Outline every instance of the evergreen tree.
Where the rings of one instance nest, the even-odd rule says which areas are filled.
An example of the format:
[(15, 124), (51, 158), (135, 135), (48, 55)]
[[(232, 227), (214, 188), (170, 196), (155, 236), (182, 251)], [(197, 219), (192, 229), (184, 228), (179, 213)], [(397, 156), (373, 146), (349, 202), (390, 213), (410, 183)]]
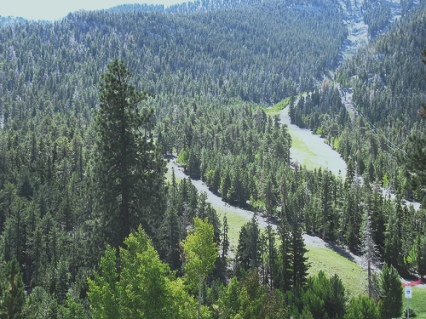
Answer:
[(388, 220), (386, 228), (385, 236), (384, 259), (387, 264), (399, 268), (403, 264), (401, 252), (402, 249), (400, 231), (400, 225), (399, 225), (401, 221), (398, 219), (396, 210), (392, 207), (388, 207), (391, 209), (388, 213)]
[(161, 246), (163, 254), (162, 258), (166, 260), (172, 270), (178, 270), (181, 266), (181, 261), (180, 257), (181, 253), (179, 245), (182, 237), (183, 229), (181, 221), (177, 214), (175, 207), (171, 207), (167, 209), (165, 217), (163, 221), (159, 230), (159, 239), (161, 242), (160, 246)]
[(163, 194), (163, 186), (164, 162), (154, 146), (151, 136), (146, 130), (152, 112), (144, 112), (140, 107), (140, 103), (147, 99), (147, 94), (137, 92), (134, 86), (130, 85), (131, 75), (122, 61), (115, 60), (107, 66), (107, 72), (103, 74), (100, 86), (100, 100), (99, 109), (96, 114), (96, 124), (95, 128), (97, 135), (95, 154), (95, 169), (96, 209), (101, 219), (101, 231), (106, 242), (116, 247), (123, 244), (123, 240), (142, 223), (147, 232), (152, 234), (158, 221), (158, 211), (163, 206), (160, 199)]
[(305, 307), (310, 311), (314, 318), (328, 318), (343, 319), (345, 311), (345, 305), (346, 301), (345, 290), (339, 277), (336, 275), (328, 279), (322, 269), (317, 275), (309, 278), (307, 284), (307, 288), (302, 298), (304, 307)]
[[(40, 286), (36, 286), (31, 292), (26, 301), (23, 311), (24, 318), (33, 319), (52, 319), (58, 317), (58, 307), (57, 300), (43, 288)], [(77, 318), (89, 318), (82, 315)]]
[(259, 266), (260, 258), (260, 232), (256, 217), (254, 214), (250, 222), (249, 222), (241, 228), (239, 235), (236, 258), (237, 266), (237, 273), (240, 273), (240, 270), (248, 271), (256, 268)]
[(391, 265), (387, 265), (385, 264), (382, 271), (379, 281), (380, 293), (380, 310), (381, 318), (385, 319), (392, 318), (398, 318), (401, 316), (403, 304), (402, 300), (403, 290), (399, 276), (397, 270)]
[[(413, 186), (421, 191), (420, 192), (424, 194), (426, 187), (426, 135), (424, 129), (424, 121), (426, 118), (426, 104), (422, 104), (422, 109), (418, 112), (422, 119), (422, 130), (418, 131), (409, 137), (411, 149), (407, 156), (406, 166), (410, 173), (412, 178)], [(426, 51), (422, 51), (422, 55), (426, 58)], [(426, 59), (423, 59), (422, 63), (426, 64)]]
[(291, 240), (288, 222), (286, 218), (282, 218), (278, 230), (279, 237), (281, 242), (279, 254), (280, 258), (279, 267), (280, 271), (277, 275), (277, 280), (275, 280), (276, 286), (280, 288), (283, 292), (290, 291), (292, 284), (292, 265)]
[(322, 187), (321, 200), (321, 210), (322, 232), (322, 239), (326, 241), (328, 234), (328, 225), (330, 217), (328, 217), (332, 215), (332, 209), (331, 194), (332, 196), (331, 187), (331, 171), (326, 171), (323, 175)]
[(419, 243), (418, 252), (418, 262), (417, 260), (418, 266), (418, 270), (420, 278), (423, 279), (426, 274), (426, 237), (421, 238), (423, 239), (418, 238)]
[(268, 174), (264, 182), (263, 190), (262, 191), (265, 204), (266, 214), (269, 218), (272, 217), (274, 207), (276, 207), (276, 199), (275, 190), (276, 186), (275, 184), (275, 180), (272, 174)]
[(229, 239), (228, 238), (228, 234), (229, 228), (226, 213), (223, 218), (223, 229), (221, 239), (221, 244), (222, 248), (220, 253), (221, 267), (221, 275), (224, 279), (226, 277), (227, 261), (227, 257), (230, 245)]
[(275, 238), (276, 234), (273, 230), (271, 225), (268, 223), (266, 230), (265, 238), (266, 242), (265, 252), (267, 253), (267, 258), (265, 266), (265, 283), (269, 285), (269, 290), (273, 290), (275, 285), (274, 280), (276, 276), (276, 263), (278, 256), (277, 250), (275, 244)]
[(377, 288), (374, 284), (373, 275), (374, 277), (374, 269), (378, 266), (380, 261), (379, 257), (379, 253), (376, 245), (373, 239), (373, 231), (371, 225), (371, 221), (370, 217), (369, 210), (366, 210), (365, 219), (364, 234), (362, 250), (363, 256), (363, 261), (367, 268), (367, 277), (368, 283), (367, 289), (369, 298), (373, 298), (373, 296), (377, 296)]
[(21, 273), (19, 264), (15, 256), (11, 261), (6, 264), (3, 276), (0, 275), (0, 318), (14, 319), (18, 319), (23, 318), (22, 313), (25, 301), (25, 297), (24, 286)]
[(349, 305), (347, 309), (347, 313), (345, 314), (344, 319), (380, 319), (380, 314), (378, 309), (373, 299), (366, 296), (357, 296), (359, 297), (354, 297), (350, 300)]
[(307, 252), (303, 238), (302, 230), (299, 224), (295, 222), (291, 235), (291, 243), (292, 265), (292, 280), (293, 290), (296, 290), (300, 288), (304, 287), (307, 281), (308, 274), (308, 270), (310, 266), (308, 262), (308, 257), (304, 256)]

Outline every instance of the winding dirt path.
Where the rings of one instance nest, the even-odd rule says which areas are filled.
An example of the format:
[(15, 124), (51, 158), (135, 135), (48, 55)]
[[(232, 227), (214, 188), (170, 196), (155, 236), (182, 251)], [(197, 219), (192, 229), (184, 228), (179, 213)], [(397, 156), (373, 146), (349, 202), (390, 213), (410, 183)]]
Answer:
[[(205, 183), (200, 180), (195, 180), (191, 179), (184, 173), (182, 168), (176, 163), (176, 159), (174, 158), (167, 163), (167, 168), (170, 175), (174, 169), (176, 179), (189, 179), (199, 192), (205, 192), (207, 195), (207, 200), (215, 209), (219, 209), (226, 212), (229, 216), (233, 214), (241, 218), (247, 222), (251, 220), (253, 216), (253, 212), (232, 206), (222, 201), (221, 197), (214, 194), (209, 190)], [(328, 248), (333, 250), (353, 261), (362, 266), (362, 261), (361, 257), (354, 255), (342, 247), (335, 245), (331, 245), (318, 237), (305, 234), (303, 236), (307, 249), (318, 248)], [(257, 220), (260, 228), (263, 229), (267, 228), (268, 223), (267, 219), (257, 214)], [(237, 242), (233, 242), (231, 246), (230, 256), (232, 259), (235, 255)], [(277, 228), (276, 224), (270, 224), (275, 231)], [(234, 225), (229, 225), (231, 229)]]
[[(222, 198), (216, 195), (209, 190), (205, 183), (200, 180), (195, 180), (191, 179), (184, 173), (182, 168), (176, 163), (176, 159), (171, 159), (167, 164), (167, 168), (169, 173), (171, 174), (173, 168), (175, 173), (175, 177), (179, 179), (189, 179), (199, 192), (205, 192), (207, 195), (207, 201), (212, 204), (215, 209), (219, 209), (224, 211), (230, 214), (234, 214), (245, 219), (249, 222), (252, 218), (254, 213), (250, 211), (246, 210), (230, 205), (222, 200)], [(264, 229), (267, 227), (268, 223), (267, 219), (257, 214), (257, 219), (259, 226)], [(270, 224), (275, 230), (277, 225)]]

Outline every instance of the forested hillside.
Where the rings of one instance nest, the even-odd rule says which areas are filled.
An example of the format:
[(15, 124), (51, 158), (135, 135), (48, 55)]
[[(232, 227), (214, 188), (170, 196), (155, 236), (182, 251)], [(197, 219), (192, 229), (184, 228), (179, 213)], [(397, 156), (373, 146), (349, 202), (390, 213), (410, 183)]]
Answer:
[[(292, 109), (292, 120), (298, 125), (311, 128), (318, 133), (326, 137), (330, 144), (338, 150), (347, 162), (350, 157), (356, 164), (357, 174), (370, 181), (379, 182), (405, 197), (423, 200), (424, 194), (412, 186), (414, 182), (403, 164), (407, 161), (407, 155), (413, 150), (408, 137), (421, 128), (419, 110), (423, 101), (423, 93), (426, 88), (424, 78), (425, 68), (422, 62), (423, 41), (425, 27), (424, 22), (425, 10), (422, 4), (403, 18), (386, 33), (378, 37), (368, 46), (359, 50), (357, 54), (337, 70), (336, 79), (339, 84), (341, 100), (336, 95), (331, 100), (327, 89), (313, 94)], [(351, 120), (345, 108), (356, 115)]]
[[(59, 22), (32, 22), (11, 18), (1, 18), (0, 41), (0, 318), (354, 318), (362, 310), (362, 317), (399, 316), (402, 305), (390, 306), (391, 284), (399, 285), (398, 274), (426, 274), (423, 211), (404, 206), (404, 197), (421, 198), (421, 189), (408, 184), (412, 179), (403, 165), (408, 134), (421, 128), (416, 115), (424, 89), (421, 58), (424, 14), (423, 5), (411, 13), (413, 2), (404, 1), (403, 20), (388, 32), (387, 13), (393, 9), (387, 1), (368, 1), (363, 8), (365, 21), (380, 13), (369, 33), (378, 40), (341, 66), (341, 50), (347, 36), (348, 15), (339, 1), (204, 1), (167, 8), (160, 6), (122, 6), (105, 11), (72, 13)], [(307, 233), (347, 246), (352, 253), (370, 255), (369, 263), (386, 262), (381, 279), (368, 287), (369, 297), (354, 297), (350, 302), (338, 275), (329, 278), (322, 272), (309, 278), (302, 233)], [(293, 122), (324, 136), (349, 162), (346, 179), (323, 170), (310, 171), (290, 158), (291, 138), (286, 127), (264, 109), (287, 98)], [(164, 160), (174, 155), (190, 178), (200, 179), (227, 203), (253, 211), (255, 217), (241, 229), (236, 252), (229, 253), (228, 224), (186, 178), (179, 181), (172, 175), (166, 183)], [(340, 94), (351, 91), (358, 114), (354, 117), (348, 113)], [(274, 225), (261, 232), (255, 214), (260, 214)], [(382, 195), (381, 186), (398, 189), (396, 200)], [(340, 65), (335, 83), (325, 79)], [(373, 287), (386, 291), (385, 295), (374, 294)]]

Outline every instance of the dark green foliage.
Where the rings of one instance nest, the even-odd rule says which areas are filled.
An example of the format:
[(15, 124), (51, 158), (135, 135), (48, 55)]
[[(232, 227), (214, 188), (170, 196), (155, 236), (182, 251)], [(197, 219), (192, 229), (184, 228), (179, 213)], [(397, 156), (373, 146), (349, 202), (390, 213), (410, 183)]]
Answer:
[[(407, 161), (406, 165), (409, 172), (411, 176), (412, 187), (420, 192), (422, 196), (424, 193), (426, 182), (426, 171), (425, 150), (426, 140), (424, 128), (424, 120), (426, 116), (426, 106), (424, 103), (419, 111), (418, 111), (422, 121), (421, 125), (419, 130), (418, 130), (409, 137), (408, 152), (406, 156)], [(423, 57), (426, 57), (426, 51), (422, 52)], [(424, 58), (422, 63), (426, 64), (426, 60)]]
[[(156, 240), (159, 242), (158, 247), (159, 254), (162, 260), (166, 261), (172, 270), (180, 269), (181, 265), (181, 261), (180, 254), (181, 256), (180, 242), (184, 234), (184, 228), (182, 220), (184, 216), (184, 199), (180, 196), (179, 191), (180, 189), (176, 182), (174, 172), (173, 170), (172, 175), (172, 182), (169, 186), (168, 197), (168, 206), (163, 220), (156, 236)], [(183, 179), (181, 186), (186, 182)]]
[(180, 151), (176, 160), (182, 165), (189, 176), (196, 178), (201, 178), (214, 193), (219, 192), (223, 199), (230, 204), (246, 207), (249, 203), (257, 209), (265, 209), (270, 216), (275, 215), (278, 201), (278, 192), (277, 179), (274, 172), (280, 168), (286, 175), (290, 173), (289, 165), (291, 139), (286, 127), (280, 126), (276, 118), (267, 117), (264, 111), (250, 104), (237, 105), (197, 106), (196, 114), (191, 106), (177, 109), (166, 117), (167, 122), (175, 121), (175, 125), (169, 130), (169, 136)]
[(278, 277), (278, 273), (279, 271), (277, 265), (278, 253), (275, 241), (276, 234), (271, 225), (269, 224), (266, 229), (264, 234), (261, 234), (260, 242), (261, 246), (260, 251), (261, 259), (260, 268), (262, 280), (263, 284), (270, 288), (268, 289), (272, 291), (274, 287), (278, 287), (276, 283), (275, 285), (275, 281)]
[(279, 261), (277, 261), (279, 270), (279, 273), (275, 273), (275, 286), (282, 290), (280, 291), (286, 292), (290, 290), (292, 286), (292, 277), (293, 267), (292, 258), (291, 235), (288, 222), (283, 220), (279, 226), (278, 231), (279, 236), (280, 240), (279, 253)]
[(254, 214), (252, 220), (245, 225), (241, 228), (239, 237), (236, 257), (237, 265), (237, 273), (252, 271), (260, 265), (260, 232), (258, 224)]
[(291, 122), (303, 128), (310, 128), (315, 132), (328, 139), (334, 136), (338, 135), (343, 125), (349, 124), (350, 120), (349, 116), (343, 104), (339, 91), (331, 86), (327, 84), (320, 93), (318, 90), (305, 97), (301, 97), (298, 101), (297, 105), (292, 105), (289, 111)]
[(0, 277), (0, 318), (15, 319), (23, 318), (22, 313), (25, 301), (25, 296), (24, 285), (22, 279), (22, 275), (18, 261), (14, 258), (9, 262), (8, 262), (2, 270), (2, 274)]
[[(421, 130), (421, 124), (417, 112), (422, 102), (422, 94), (425, 90), (424, 70), (419, 53), (424, 49), (420, 40), (424, 35), (424, 2), (419, 7), (411, 11), (412, 3), (407, 1), (402, 4), (404, 12), (401, 22), (392, 26), (389, 31), (379, 37), (366, 48), (361, 49), (338, 70), (336, 78), (340, 86), (332, 86), (324, 81), (320, 90), (300, 99), (298, 103), (291, 108), (292, 121), (302, 127), (308, 127), (325, 138), (332, 147), (339, 151), (348, 163), (348, 176), (362, 175), (366, 181), (382, 183), (385, 188), (391, 189), (407, 198), (415, 198), (422, 202), (423, 194), (417, 177), (422, 173), (414, 171), (415, 165), (422, 165), (421, 148), (416, 148), (415, 138), (421, 143), (421, 133), (410, 139), (411, 132)], [(390, 7), (389, 1), (372, 0), (363, 2), (362, 8), (364, 17), (369, 24), (369, 34), (374, 35), (383, 31), (389, 23)], [(407, 161), (408, 154), (418, 158), (415, 162)], [(342, 101), (348, 102), (347, 113)], [(407, 162), (410, 167), (406, 169)]]
[(221, 246), (221, 248), (219, 252), (220, 262), (220, 275), (222, 280), (226, 279), (227, 269), (228, 263), (227, 258), (230, 247), (230, 242), (228, 236), (229, 226), (227, 221), (227, 217), (228, 216), (224, 215), (223, 220), (223, 226), (220, 240)]
[(29, 297), (27, 298), (23, 313), (25, 318), (34, 319), (42, 318), (44, 319), (53, 318), (58, 318), (58, 305), (56, 299), (42, 288), (39, 286), (33, 289)]
[(103, 75), (100, 87), (100, 106), (96, 116), (96, 124), (95, 129), (97, 134), (94, 173), (96, 200), (95, 209), (100, 219), (100, 232), (106, 242), (116, 247), (122, 244), (123, 240), (142, 223), (151, 234), (158, 226), (159, 215), (162, 211), (164, 161), (158, 154), (151, 138), (149, 130), (150, 112), (140, 108), (140, 103), (146, 99), (146, 94), (138, 93), (133, 85), (129, 84), (131, 75), (122, 61), (114, 60), (107, 68), (107, 72)]
[(304, 242), (302, 235), (302, 230), (299, 224), (295, 224), (293, 228), (291, 236), (291, 241), (292, 267), (292, 282), (293, 290), (299, 289), (305, 286), (307, 279), (309, 266), (308, 259), (305, 255), (307, 251)]
[(324, 272), (320, 271), (317, 275), (309, 279), (307, 285), (307, 289), (303, 296), (303, 305), (310, 311), (314, 318), (343, 318), (345, 313), (345, 305), (346, 301), (345, 290), (339, 277), (336, 275), (330, 278), (325, 277)]
[(368, 23), (368, 33), (370, 37), (374, 37), (380, 32), (382, 31), (389, 25), (391, 17), (391, 9), (389, 3), (383, 0), (369, 0), (364, 2), (362, 8), (364, 15), (364, 20), (367, 25)]
[(400, 220), (397, 213), (397, 209), (391, 207), (389, 212), (387, 226), (385, 235), (384, 258), (387, 264), (398, 268), (403, 264), (402, 257), (403, 257), (401, 253), (402, 248), (401, 227), (400, 227), (402, 220)]
[(401, 316), (403, 303), (402, 302), (403, 288), (397, 270), (391, 265), (389, 266), (385, 264), (382, 271), (379, 281), (380, 293), (380, 310), (381, 318), (385, 319), (390, 318), (397, 318)]
[[(152, 249), (150, 255), (160, 270), (142, 278), (157, 281), (167, 292), (167, 299), (158, 290), (127, 301), (125, 317), (135, 317), (136, 303), (151, 306), (149, 317), (162, 317), (161, 302), (176, 301), (167, 305), (168, 317), (192, 318), (195, 308), (183, 282), (177, 279), (172, 287), (161, 285), (169, 280), (169, 268), (183, 276), (180, 244), (196, 217), (208, 217), (214, 228), (214, 240), (222, 250), (204, 290), (218, 277), (227, 283), (226, 256), (229, 246), (226, 220), (222, 229), (215, 212), (205, 198), (185, 179), (178, 183), (173, 178), (166, 193), (163, 183), (164, 166), (162, 156), (177, 152), (179, 160), (191, 177), (199, 178), (230, 204), (252, 208), (279, 222), (279, 244), (271, 228), (263, 238), (253, 221), (242, 230), (236, 263), (249, 274), (239, 282), (233, 278), (227, 287), (217, 286), (208, 306), (219, 318), (288, 318), (290, 311), (300, 318), (311, 318), (314, 311), (338, 318), (342, 312), (337, 294), (343, 294), (338, 280), (330, 279), (330, 292), (322, 299), (310, 292), (304, 298), (308, 267), (301, 231), (323, 236), (327, 240), (340, 240), (354, 251), (359, 251), (363, 213), (360, 203), (367, 202), (372, 218), (373, 237), (384, 259), (404, 270), (408, 269), (406, 260), (417, 244), (418, 269), (423, 274), (424, 216), (382, 197), (379, 186), (372, 191), (368, 182), (382, 183), (406, 197), (422, 198), (422, 140), (413, 142), (414, 165), (408, 172), (403, 169), (400, 148), (408, 134), (406, 128), (419, 129), (416, 117), (419, 99), (424, 89), (416, 50), (422, 45), (424, 12), (418, 10), (410, 23), (402, 22), (390, 35), (382, 38), (340, 68), (335, 80), (354, 87), (354, 98), (360, 113), (352, 122), (333, 83), (324, 80), (321, 90), (315, 89), (319, 80), (339, 63), (339, 51), (346, 36), (345, 15), (338, 1), (233, 1), (201, 1), (154, 12), (149, 8), (126, 13), (78, 12), (54, 23), (11, 21), (0, 32), (0, 263), (17, 261), (16, 271), (22, 268), (22, 281), (17, 279), (16, 299), (6, 299), (3, 280), (1, 305), (14, 300), (26, 318), (89, 318), (86, 279), (96, 267), (107, 243), (120, 247), (125, 236), (142, 224), (167, 267), (161, 264)], [(290, 104), (292, 121), (321, 135), (349, 161), (347, 183), (322, 170), (310, 172), (289, 160), (291, 140), (287, 127), (279, 125), (278, 118), (268, 117), (262, 107), (306, 91), (313, 91), (295, 105)], [(382, 31), (389, 13), (384, 1), (365, 1), (364, 13), (372, 35)], [(125, 273), (116, 267), (120, 260), (110, 265), (133, 288), (136, 271)], [(412, 0), (404, 0), (402, 16), (409, 17)], [(124, 59), (133, 76), (118, 62), (105, 66), (118, 57)], [(154, 99), (146, 99), (140, 90), (152, 91)], [(124, 76), (120, 85), (112, 75), (116, 71)], [(312, 305), (312, 313), (302, 306), (303, 300)], [(110, 262), (121, 253), (109, 251)], [(128, 123), (123, 133), (117, 125)], [(356, 182), (364, 175), (364, 187)], [(119, 89), (111, 91), (108, 82)], [(119, 279), (110, 281), (117, 286)]]
[(322, 229), (321, 234), (322, 232), (322, 239), (324, 240), (328, 237), (335, 237), (333, 236), (329, 236), (328, 231), (329, 231), (329, 227), (328, 223), (333, 219), (329, 217), (333, 215), (331, 198), (332, 194), (330, 186), (330, 181), (332, 173), (330, 172), (325, 172), (323, 176), (322, 186), (321, 199), (321, 211)]
[(219, 297), (218, 304), (218, 318), (247, 318), (251, 319), (262, 318), (284, 318), (288, 316), (288, 308), (285, 302), (284, 295), (278, 290), (273, 290), (268, 293), (265, 287), (259, 284), (260, 279), (256, 270), (247, 274), (245, 278), (241, 279), (239, 282), (237, 278), (233, 277), (227, 287), (223, 289)]
[(417, 260), (418, 265), (418, 269), (420, 277), (423, 278), (426, 276), (426, 239), (424, 236), (422, 240), (418, 239), (419, 240), (418, 255), (418, 262)]
[(350, 300), (347, 312), (344, 317), (346, 319), (363, 319), (367, 318), (372, 319), (380, 319), (380, 314), (378, 308), (373, 299), (369, 298), (366, 296), (357, 296), (359, 297), (354, 297)]

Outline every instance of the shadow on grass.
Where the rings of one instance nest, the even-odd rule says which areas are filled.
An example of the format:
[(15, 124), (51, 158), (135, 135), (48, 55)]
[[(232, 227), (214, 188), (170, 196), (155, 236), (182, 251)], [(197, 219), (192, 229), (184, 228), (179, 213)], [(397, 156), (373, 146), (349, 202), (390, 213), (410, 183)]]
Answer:
[(348, 251), (347, 248), (344, 247), (336, 243), (334, 243), (326, 242), (326, 247), (332, 250), (341, 256), (355, 263), (357, 263), (357, 262), (354, 257), (353, 254)]

